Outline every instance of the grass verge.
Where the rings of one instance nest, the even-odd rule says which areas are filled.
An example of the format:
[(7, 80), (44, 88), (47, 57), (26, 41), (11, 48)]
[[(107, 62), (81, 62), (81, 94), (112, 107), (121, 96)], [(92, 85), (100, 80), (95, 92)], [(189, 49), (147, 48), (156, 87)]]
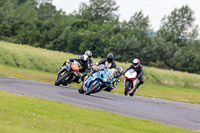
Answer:
[(83, 108), (58, 102), (49, 101), (37, 98), (33, 98), (21, 95), (17, 95), (6, 92), (0, 91), (0, 132), (5, 133), (39, 133), (62, 133), (66, 132), (81, 133), (87, 132), (98, 133), (103, 133), (101, 132), (110, 133), (116, 132), (123, 133), (139, 133), (137, 132), (146, 133), (192, 133), (193, 131), (186, 130), (182, 128), (175, 127), (171, 127), (166, 125), (146, 120), (128, 117), (103, 111), (88, 109)]
[[(71, 58), (77, 57), (79, 55), (73, 55), (73, 54), (47, 50), (46, 49), (36, 48), (30, 46), (24, 45), (18, 45), (10, 43), (0, 41), (0, 75), (29, 79), (34, 80), (51, 83), (55, 82), (57, 70), (66, 59)], [(166, 99), (179, 101), (192, 103), (196, 103), (200, 104), (200, 75), (196, 74), (191, 74), (186, 72), (182, 72), (170, 70), (164, 70), (156, 68), (148, 67), (144, 67), (144, 76), (145, 84), (140, 87), (140, 88), (136, 93), (136, 95)], [(120, 83), (117, 88), (112, 92), (119, 93), (123, 94), (124, 89), (123, 76)], [(126, 63), (117, 62), (117, 65), (122, 67), (124, 69), (128, 68), (130, 64)], [(81, 85), (73, 84), (69, 86), (78, 87)], [(94, 64), (101, 59), (93, 59)]]

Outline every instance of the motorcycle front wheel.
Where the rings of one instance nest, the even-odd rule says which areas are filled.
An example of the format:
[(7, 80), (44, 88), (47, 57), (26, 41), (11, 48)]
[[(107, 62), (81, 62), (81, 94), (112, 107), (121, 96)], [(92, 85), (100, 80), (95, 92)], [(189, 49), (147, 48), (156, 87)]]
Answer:
[(54, 85), (58, 86), (62, 83), (63, 83), (64, 80), (68, 77), (68, 73), (65, 73), (65, 74), (60, 77), (60, 78), (56, 80)]
[(90, 86), (85, 94), (87, 95), (91, 95), (90, 94), (95, 92), (97, 89), (98, 87), (99, 89), (100, 85), (99, 83), (95, 84), (94, 86)]
[(132, 82), (128, 80), (125, 81), (125, 87), (124, 94), (126, 97), (129, 91), (132, 86)]
[(82, 84), (80, 88), (78, 90), (79, 93), (82, 94), (86, 91), (83, 90), (83, 85), (85, 84)]

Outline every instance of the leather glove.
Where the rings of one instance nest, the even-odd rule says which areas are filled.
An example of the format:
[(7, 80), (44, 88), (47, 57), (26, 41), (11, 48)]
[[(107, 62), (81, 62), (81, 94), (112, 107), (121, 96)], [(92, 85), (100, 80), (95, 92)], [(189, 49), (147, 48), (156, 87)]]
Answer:
[(74, 59), (70, 58), (69, 57), (68, 62), (74, 62)]

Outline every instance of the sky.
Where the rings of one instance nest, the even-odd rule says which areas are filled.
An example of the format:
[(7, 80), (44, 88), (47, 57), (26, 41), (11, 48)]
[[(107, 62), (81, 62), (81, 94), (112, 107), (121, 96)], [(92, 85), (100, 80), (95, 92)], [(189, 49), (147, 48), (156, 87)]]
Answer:
[[(120, 21), (127, 20), (127, 22), (130, 18), (132, 16), (137, 12), (142, 11), (144, 15), (145, 16), (149, 16), (150, 23), (155, 32), (156, 31), (159, 29), (161, 23), (161, 19), (165, 16), (163, 15), (170, 15), (171, 12), (176, 8), (180, 8), (184, 5), (188, 5), (194, 12), (194, 15), (196, 19), (194, 24), (198, 24), (200, 29), (200, 0), (114, 0), (116, 1), (118, 6), (119, 6), (119, 9), (117, 13), (118, 14), (120, 15)], [(89, 0), (53, 0), (53, 5), (55, 5), (58, 10), (61, 9), (67, 13), (68, 14), (75, 10), (76, 10), (79, 8), (79, 4), (83, 2), (89, 4)]]

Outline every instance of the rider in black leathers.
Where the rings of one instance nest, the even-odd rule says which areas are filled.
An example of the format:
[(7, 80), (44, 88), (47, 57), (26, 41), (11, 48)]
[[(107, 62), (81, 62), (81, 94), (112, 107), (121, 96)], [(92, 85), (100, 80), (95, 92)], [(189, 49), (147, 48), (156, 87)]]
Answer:
[(137, 78), (139, 79), (139, 83), (136, 85), (136, 89), (138, 89), (140, 85), (144, 83), (143, 74), (144, 74), (142, 66), (140, 63), (139, 59), (134, 59), (133, 62), (134, 63), (130, 65), (130, 67), (125, 70), (123, 75), (125, 75), (125, 74), (128, 70), (133, 69), (137, 72)]
[(103, 59), (96, 63), (95, 65), (97, 65), (97, 66), (101, 64), (104, 64), (106, 69), (116, 68), (116, 64), (114, 60), (114, 57), (112, 53), (109, 53), (106, 58)]
[(88, 65), (89, 69), (87, 69), (87, 73), (90, 73), (92, 69), (93, 65), (93, 62), (91, 58), (92, 56), (92, 52), (88, 50), (85, 52), (85, 56), (86, 54), (89, 58), (89, 62), (88, 60), (89, 64), (88, 62), (89, 67)]
[(67, 62), (72, 62), (76, 61), (80, 63), (81, 67), (80, 65), (79, 71), (80, 73), (79, 78), (77, 82), (80, 83), (82, 79), (83, 82), (84, 77), (90, 72), (89, 68), (90, 70), (89, 65), (90, 67), (89, 63), (89, 59), (87, 55), (80, 55), (82, 56), (78, 56), (77, 58), (70, 58), (64, 62), (62, 66), (65, 66)]
[(108, 92), (109, 92), (115, 88), (116, 88), (118, 84), (120, 81), (120, 77), (123, 73), (123, 71), (122, 67), (117, 67), (114, 69), (113, 67), (112, 70), (113, 70), (115, 74), (114, 73), (114, 78), (112, 84), (108, 87), (104, 90)]

